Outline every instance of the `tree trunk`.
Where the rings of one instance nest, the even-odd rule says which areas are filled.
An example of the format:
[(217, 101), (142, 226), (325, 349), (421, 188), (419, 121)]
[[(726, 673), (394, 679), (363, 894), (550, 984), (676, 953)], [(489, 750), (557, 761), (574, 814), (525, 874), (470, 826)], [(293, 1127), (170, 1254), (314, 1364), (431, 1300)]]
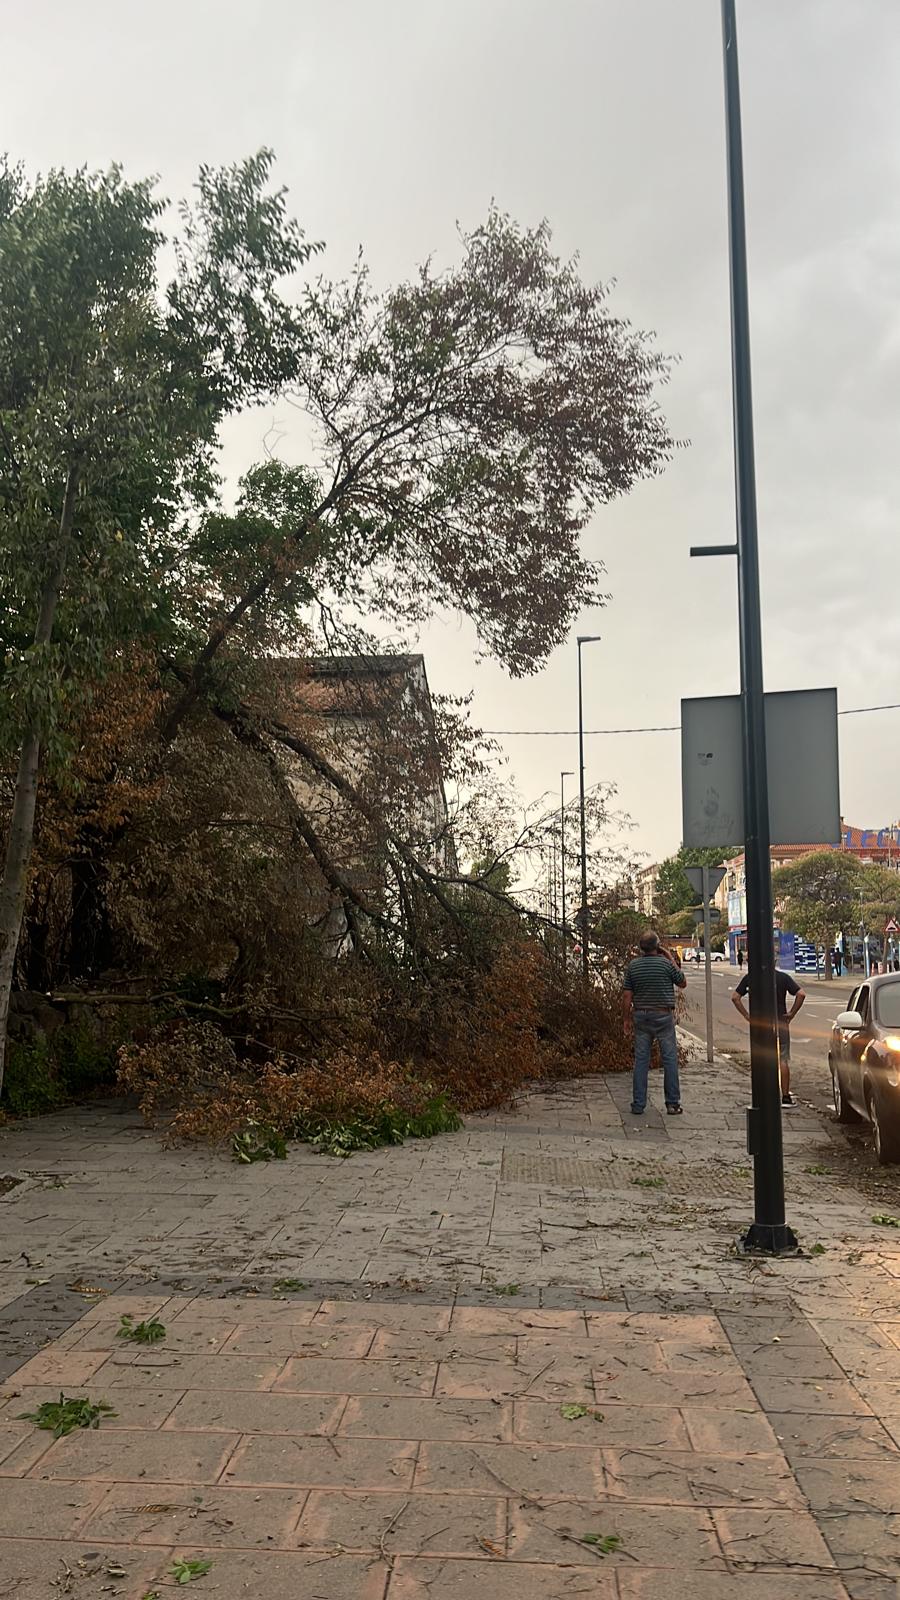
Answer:
[[(4, 1077), (9, 1008), (19, 939), (26, 900), (28, 873), (32, 850), (42, 731), (36, 718), (25, 730), (18, 766), (3, 875), (0, 881), (0, 1092)], [(79, 470), (73, 463), (68, 472), (56, 546), (44, 586), (34, 638), (35, 647), (46, 645), (51, 639), (60, 591), (65, 571), (73, 522)]]

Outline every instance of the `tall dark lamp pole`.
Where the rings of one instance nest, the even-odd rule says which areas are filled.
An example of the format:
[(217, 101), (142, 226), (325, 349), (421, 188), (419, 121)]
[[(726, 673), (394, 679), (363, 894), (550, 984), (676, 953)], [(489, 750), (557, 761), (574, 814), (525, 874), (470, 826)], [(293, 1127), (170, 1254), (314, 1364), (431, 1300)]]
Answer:
[(737, 533), (737, 545), (693, 548), (691, 554), (735, 554), (737, 559), (740, 638), (743, 783), (744, 794), (748, 956), (751, 1020), (750, 1038), (752, 1106), (748, 1109), (748, 1146), (754, 1161), (754, 1220), (743, 1239), (745, 1248), (776, 1254), (797, 1248), (797, 1239), (785, 1221), (782, 1116), (779, 1079), (762, 642), (750, 352), (748, 290), (741, 123), (735, 0), (721, 0), (723, 34), (729, 219), (733, 402)]
[(562, 965), (564, 976), (567, 970), (567, 920), (566, 897), (565, 860), (565, 778), (574, 775), (570, 770), (560, 772), (560, 850), (561, 872), (561, 908), (562, 940)]
[(577, 636), (578, 660), (579, 765), (580, 791), (580, 844), (581, 900), (579, 915), (582, 958), (582, 975), (586, 986), (589, 980), (588, 935), (587, 874), (585, 787), (582, 665), (582, 645), (591, 642), (599, 642), (602, 636)]

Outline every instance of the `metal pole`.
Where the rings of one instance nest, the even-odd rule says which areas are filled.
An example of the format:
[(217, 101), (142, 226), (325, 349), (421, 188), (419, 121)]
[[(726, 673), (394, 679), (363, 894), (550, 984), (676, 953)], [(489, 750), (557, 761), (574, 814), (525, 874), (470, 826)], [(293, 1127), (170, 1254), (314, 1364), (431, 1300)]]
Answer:
[(582, 660), (582, 638), (577, 639), (578, 660), (578, 694), (579, 750), (580, 814), (580, 869), (581, 875), (580, 932), (583, 982), (587, 985), (589, 978), (589, 968), (587, 934), (587, 876), (586, 843), (585, 778), (583, 716)]
[(600, 641), (601, 636), (577, 636), (578, 664), (579, 769), (580, 789), (580, 855), (581, 877), (581, 905), (579, 914), (582, 956), (582, 975), (586, 985), (589, 979), (586, 830), (583, 707), (582, 674), (582, 660), (581, 649), (583, 644)]
[(704, 920), (705, 972), (707, 1060), (711, 1064), (714, 1059), (712, 986), (711, 957), (711, 930), (710, 907), (709, 870), (707, 865), (702, 865), (702, 885)]
[(745, 840), (752, 1107), (748, 1109), (748, 1147), (754, 1161), (754, 1220), (743, 1239), (745, 1248), (777, 1253), (796, 1248), (797, 1240), (785, 1220), (782, 1123), (778, 1053), (760, 596), (742, 144), (735, 0), (722, 0), (728, 186), (734, 440), (735, 458)]
[(560, 776), (560, 850), (561, 872), (561, 911), (562, 933), (562, 958), (563, 974), (567, 972), (567, 918), (565, 872), (565, 778), (573, 774), (569, 771), (561, 771)]

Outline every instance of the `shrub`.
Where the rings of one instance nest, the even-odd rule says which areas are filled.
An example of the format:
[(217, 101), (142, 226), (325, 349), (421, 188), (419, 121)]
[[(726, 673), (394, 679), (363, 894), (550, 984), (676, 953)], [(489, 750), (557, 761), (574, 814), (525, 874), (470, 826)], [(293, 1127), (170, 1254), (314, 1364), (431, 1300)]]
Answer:
[(94, 1028), (84, 1019), (63, 1025), (47, 1038), (26, 1041), (10, 1039), (3, 1088), (3, 1105), (15, 1116), (32, 1116), (51, 1112), (95, 1090), (113, 1088), (116, 1080), (118, 1025), (105, 1022)]
[(26, 1117), (44, 1114), (56, 1110), (66, 1101), (66, 1091), (57, 1074), (47, 1041), (26, 1042), (9, 1040), (3, 1087), (3, 1103), (14, 1116)]

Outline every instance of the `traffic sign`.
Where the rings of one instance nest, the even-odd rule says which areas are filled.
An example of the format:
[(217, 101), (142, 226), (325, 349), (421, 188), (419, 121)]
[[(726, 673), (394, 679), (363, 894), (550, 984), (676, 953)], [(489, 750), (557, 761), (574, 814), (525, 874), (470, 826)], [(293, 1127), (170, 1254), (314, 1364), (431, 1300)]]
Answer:
[[(697, 894), (702, 896), (703, 890), (703, 879), (704, 867), (685, 867), (685, 873), (692, 887)], [(725, 875), (725, 867), (710, 867), (706, 869), (708, 880), (708, 892), (711, 899)]]
[[(718, 923), (721, 919), (722, 913), (718, 907), (709, 908), (708, 915), (710, 923)], [(695, 923), (698, 925), (704, 921), (705, 915), (703, 907), (693, 909), (692, 913)]]
[(895, 918), (891, 917), (887, 922), (885, 928), (885, 933), (890, 935), (900, 932), (900, 925)]

